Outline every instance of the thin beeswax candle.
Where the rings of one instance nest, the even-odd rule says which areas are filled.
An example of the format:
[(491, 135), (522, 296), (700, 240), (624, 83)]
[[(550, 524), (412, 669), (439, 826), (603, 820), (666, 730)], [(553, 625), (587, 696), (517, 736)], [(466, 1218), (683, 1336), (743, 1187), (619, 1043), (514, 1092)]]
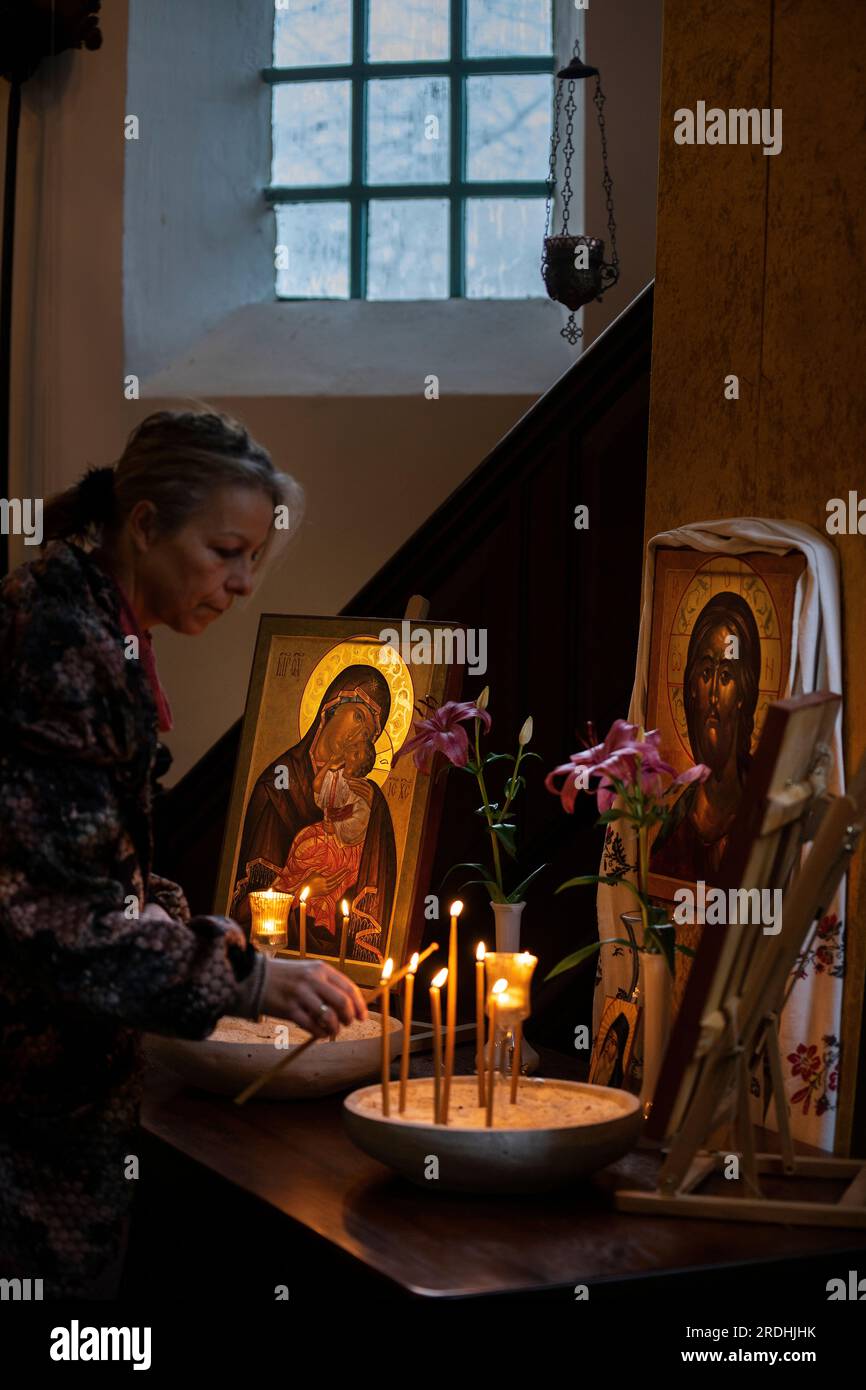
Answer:
[(441, 1099), (441, 1005), (440, 994), (448, 976), (448, 968), (442, 968), (432, 980), (430, 990), (431, 1019), (433, 1038), (434, 1082), (434, 1123), (440, 1123)]
[(415, 973), (418, 965), (418, 953), (414, 952), (411, 959), (409, 971), (406, 977), (404, 990), (403, 1033), (403, 1045), (401, 1063), (399, 1099), (399, 1112), (403, 1113), (405, 1109), (406, 1093), (409, 1063), (414, 986)]
[(457, 900), (451, 904), (448, 967), (448, 984), (445, 1062), (442, 1098), (442, 1123), (447, 1124), (449, 1116), (451, 1079), (453, 1074), (455, 1041), (456, 1037), (457, 979), (457, 923), (463, 908), (463, 901)]

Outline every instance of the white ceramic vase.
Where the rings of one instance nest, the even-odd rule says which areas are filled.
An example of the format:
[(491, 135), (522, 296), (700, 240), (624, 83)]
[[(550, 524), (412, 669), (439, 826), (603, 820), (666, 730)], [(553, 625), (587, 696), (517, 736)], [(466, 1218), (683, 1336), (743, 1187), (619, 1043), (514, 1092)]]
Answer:
[(495, 948), (497, 952), (520, 952), (520, 933), (521, 917), (526, 903), (505, 903), (491, 902), (491, 906), (495, 920)]
[[(520, 941), (521, 919), (525, 903), (503, 903), (491, 902), (495, 920), (495, 949), (499, 952), (520, 952)], [(537, 1070), (539, 1062), (538, 1054), (523, 1036), (521, 1048), (521, 1074), (531, 1074)], [(510, 1074), (513, 1046), (510, 1033), (505, 1041), (505, 1055), (497, 1058), (497, 1067)], [(502, 1047), (500, 1043), (500, 1055)]]
[(642, 1011), (642, 1045), (643, 1071), (640, 1095), (641, 1106), (645, 1117), (649, 1114), (669, 1038), (672, 1006), (672, 978), (665, 955), (640, 952), (639, 991), (638, 1001)]

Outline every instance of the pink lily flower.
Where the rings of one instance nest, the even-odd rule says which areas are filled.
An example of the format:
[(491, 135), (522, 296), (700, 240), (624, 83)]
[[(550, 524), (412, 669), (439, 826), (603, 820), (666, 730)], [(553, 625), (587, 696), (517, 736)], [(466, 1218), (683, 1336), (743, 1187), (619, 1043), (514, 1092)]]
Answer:
[[(664, 779), (671, 778), (670, 786), (684, 785), (697, 780), (704, 781), (710, 774), (710, 769), (701, 763), (677, 775), (674, 768), (660, 754), (660, 730), (654, 730), (639, 737), (638, 727), (623, 720), (615, 720), (604, 742), (571, 756), (569, 762), (558, 766), (544, 779), (547, 789), (561, 798), (564, 809), (573, 814), (577, 792), (584, 788), (588, 777), (599, 778), (596, 794), (599, 813), (612, 809), (618, 794), (613, 779), (628, 788), (634, 787), (639, 777), (643, 793), (659, 799), (665, 792)], [(566, 780), (558, 787), (556, 779), (564, 775)], [(585, 775), (578, 779), (581, 769)]]
[(404, 754), (412, 753), (416, 767), (423, 772), (429, 772), (434, 754), (439, 751), (455, 766), (464, 767), (468, 760), (468, 735), (463, 722), (475, 719), (481, 720), (486, 731), (490, 728), (491, 718), (488, 712), (479, 708), (474, 702), (461, 702), (449, 701), (439, 708), (428, 718), (413, 722), (415, 736), (407, 741), (395, 755), (393, 765)]

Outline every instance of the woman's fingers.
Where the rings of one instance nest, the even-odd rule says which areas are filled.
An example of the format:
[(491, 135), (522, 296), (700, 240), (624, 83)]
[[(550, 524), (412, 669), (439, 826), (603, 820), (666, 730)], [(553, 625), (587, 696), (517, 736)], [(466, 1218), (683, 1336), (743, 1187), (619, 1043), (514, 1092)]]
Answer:
[(324, 965), (324, 971), (311, 982), (320, 1001), (332, 1007), (342, 1022), (347, 1025), (352, 1023), (355, 1018), (363, 1018), (366, 1014), (366, 1008), (358, 990), (344, 975)]
[(335, 1035), (341, 1024), (349, 1025), (356, 1019), (365, 1019), (367, 1015), (366, 1005), (358, 987), (340, 972), (320, 961), (295, 961), (291, 962), (269, 962), (262, 1012), (281, 1017), (288, 1017), (318, 1036)]
[(320, 999), (315, 990), (311, 986), (301, 985), (298, 992), (298, 1002), (304, 1012), (305, 1020), (302, 1024), (318, 1036), (335, 1035), (339, 1032), (339, 1022), (335, 1010), (328, 1005), (323, 1009), (322, 1004), (327, 1002)]

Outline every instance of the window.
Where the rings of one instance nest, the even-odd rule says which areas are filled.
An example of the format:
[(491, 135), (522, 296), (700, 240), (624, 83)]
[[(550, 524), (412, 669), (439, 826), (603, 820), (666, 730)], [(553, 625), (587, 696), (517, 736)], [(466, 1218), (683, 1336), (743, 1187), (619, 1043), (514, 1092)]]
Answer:
[(280, 298), (363, 298), (373, 300), (544, 297), (539, 266), (543, 238), (553, 76), (551, 0), (275, 0), (274, 65), (263, 74), (272, 87), (273, 157), (267, 199), (275, 207), (277, 228), (276, 291)]

